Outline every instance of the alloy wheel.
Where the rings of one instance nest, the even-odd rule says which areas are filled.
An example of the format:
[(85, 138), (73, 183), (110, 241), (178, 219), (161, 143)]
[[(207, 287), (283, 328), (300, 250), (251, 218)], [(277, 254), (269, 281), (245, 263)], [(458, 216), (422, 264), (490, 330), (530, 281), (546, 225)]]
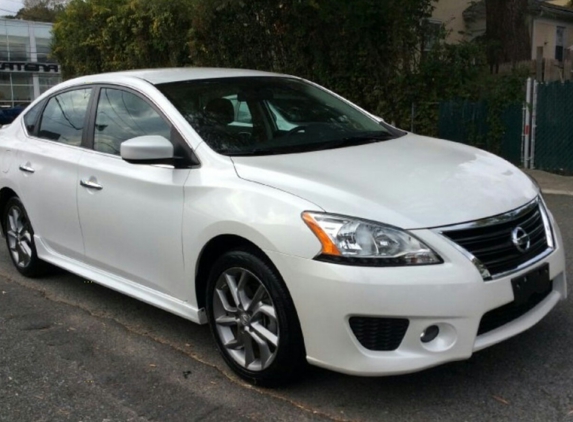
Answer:
[(18, 206), (12, 206), (7, 213), (7, 230), (6, 234), (8, 239), (8, 246), (13, 259), (17, 266), (24, 268), (30, 264), (33, 255), (32, 242), (32, 236), (26, 216)]
[(279, 327), (274, 304), (268, 291), (260, 279), (251, 272), (243, 268), (232, 268), (223, 272), (217, 280), (213, 297), (213, 310), (216, 332), (224, 348), (232, 359), (242, 367), (251, 371), (263, 371), (271, 365), (277, 353), (279, 344)]

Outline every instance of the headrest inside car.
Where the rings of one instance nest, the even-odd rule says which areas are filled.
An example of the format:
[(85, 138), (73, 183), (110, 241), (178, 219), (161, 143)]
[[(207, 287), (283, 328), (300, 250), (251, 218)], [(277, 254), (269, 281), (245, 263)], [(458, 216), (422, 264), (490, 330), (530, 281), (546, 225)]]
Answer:
[(232, 103), (230, 100), (223, 98), (216, 98), (208, 102), (205, 108), (205, 112), (213, 119), (220, 124), (226, 125), (234, 121), (234, 108)]

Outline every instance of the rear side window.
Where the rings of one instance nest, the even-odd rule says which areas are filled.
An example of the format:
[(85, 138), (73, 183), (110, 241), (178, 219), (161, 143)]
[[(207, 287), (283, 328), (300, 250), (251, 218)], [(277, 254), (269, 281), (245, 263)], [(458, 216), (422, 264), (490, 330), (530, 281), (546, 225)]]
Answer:
[(92, 88), (87, 88), (64, 92), (49, 99), (41, 118), (38, 137), (74, 146), (80, 146), (82, 142), (82, 136)]
[(24, 116), (24, 122), (27, 132), (31, 135), (35, 134), (34, 130), (35, 130), (39, 115), (46, 101), (41, 101), (30, 109)]

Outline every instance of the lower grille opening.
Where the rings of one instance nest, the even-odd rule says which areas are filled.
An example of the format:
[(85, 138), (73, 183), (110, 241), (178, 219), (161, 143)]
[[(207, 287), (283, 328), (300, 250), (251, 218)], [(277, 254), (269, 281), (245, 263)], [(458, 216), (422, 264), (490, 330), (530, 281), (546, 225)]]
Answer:
[(499, 328), (517, 319), (533, 309), (543, 301), (552, 291), (552, 282), (544, 293), (535, 293), (531, 295), (527, 302), (520, 305), (517, 305), (513, 302), (487, 312), (482, 318), (478, 330), (478, 336)]
[(375, 351), (391, 351), (395, 350), (400, 346), (409, 325), (409, 319), (389, 318), (359, 317), (351, 317), (349, 321), (351, 329), (361, 345), (367, 349)]

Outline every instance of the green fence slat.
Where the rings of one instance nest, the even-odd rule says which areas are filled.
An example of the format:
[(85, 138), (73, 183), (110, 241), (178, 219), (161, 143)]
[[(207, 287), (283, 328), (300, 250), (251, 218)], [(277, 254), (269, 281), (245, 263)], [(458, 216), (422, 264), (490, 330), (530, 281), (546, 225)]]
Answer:
[(535, 168), (547, 171), (569, 175), (573, 174), (573, 81), (542, 83), (538, 85), (538, 96), (535, 141)]
[(514, 164), (519, 165), (521, 160), (522, 124), (522, 104), (513, 104), (507, 107), (502, 114), (501, 119), (503, 127), (503, 135), (499, 142), (493, 142), (490, 135), (490, 128), (488, 120), (488, 105), (486, 101), (477, 102), (453, 100), (440, 103), (438, 131), (440, 138), (475, 146), (498, 154)]

